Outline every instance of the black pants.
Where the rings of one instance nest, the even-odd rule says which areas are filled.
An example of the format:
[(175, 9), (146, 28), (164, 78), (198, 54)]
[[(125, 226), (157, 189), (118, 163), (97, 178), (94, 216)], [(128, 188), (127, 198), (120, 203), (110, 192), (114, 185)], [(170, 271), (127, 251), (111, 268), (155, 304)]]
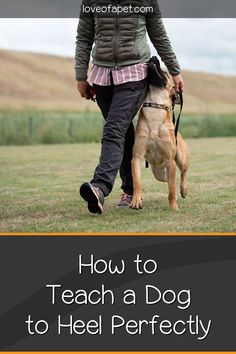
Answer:
[(130, 82), (119, 85), (100, 86), (94, 84), (97, 102), (106, 121), (103, 128), (102, 147), (99, 163), (95, 170), (91, 183), (101, 189), (106, 197), (110, 193), (113, 187), (116, 176), (119, 170), (122, 183), (121, 189), (128, 194), (133, 194), (133, 186), (131, 170), (132, 151), (134, 142), (134, 127), (132, 121), (145, 98), (147, 90), (147, 79), (135, 82)]

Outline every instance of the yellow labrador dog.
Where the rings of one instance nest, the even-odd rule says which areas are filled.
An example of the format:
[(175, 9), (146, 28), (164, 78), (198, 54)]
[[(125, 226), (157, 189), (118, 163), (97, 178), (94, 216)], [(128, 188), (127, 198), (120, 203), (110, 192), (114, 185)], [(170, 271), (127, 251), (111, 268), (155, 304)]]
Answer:
[(169, 191), (169, 205), (171, 209), (178, 210), (176, 198), (176, 164), (180, 171), (181, 175), (180, 192), (182, 197), (185, 198), (187, 193), (187, 175), (189, 164), (189, 153), (188, 148), (179, 132), (175, 138), (175, 127), (172, 121), (172, 98), (174, 94), (176, 95), (172, 79), (167, 73), (162, 71), (157, 58), (154, 58), (151, 67), (149, 64), (149, 89), (143, 105), (140, 111), (135, 134), (135, 142), (133, 150), (132, 167), (132, 173), (134, 188), (133, 198), (130, 207), (134, 209), (142, 209), (141, 182), (141, 162), (144, 157), (151, 166), (152, 171), (155, 177), (158, 181), (167, 182)]

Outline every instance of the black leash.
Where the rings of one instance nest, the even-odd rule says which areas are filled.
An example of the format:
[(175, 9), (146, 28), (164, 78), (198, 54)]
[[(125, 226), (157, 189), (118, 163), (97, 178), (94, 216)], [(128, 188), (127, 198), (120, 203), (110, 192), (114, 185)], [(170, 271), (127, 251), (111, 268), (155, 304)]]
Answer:
[(181, 91), (180, 93), (178, 93), (180, 100), (180, 109), (179, 114), (177, 118), (177, 119), (176, 121), (174, 110), (174, 103), (175, 99), (173, 99), (173, 107), (172, 105), (173, 111), (173, 118), (172, 116), (173, 123), (175, 126), (175, 131), (176, 145), (177, 143), (177, 136), (179, 127), (180, 119), (183, 107), (183, 95)]

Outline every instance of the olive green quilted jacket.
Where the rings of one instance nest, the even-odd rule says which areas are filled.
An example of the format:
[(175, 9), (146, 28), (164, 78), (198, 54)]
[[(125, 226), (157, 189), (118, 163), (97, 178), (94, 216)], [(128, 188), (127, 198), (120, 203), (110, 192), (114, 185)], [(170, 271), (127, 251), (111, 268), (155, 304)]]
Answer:
[[(81, 8), (81, 12), (78, 27), (76, 41), (75, 68), (77, 80), (86, 80), (91, 51), (94, 64), (110, 68), (114, 67), (121, 68), (125, 66), (148, 61), (151, 55), (146, 36), (147, 31), (151, 40), (160, 57), (167, 67), (171, 75), (176, 75), (180, 73), (180, 67), (172, 48), (163, 24), (157, 0), (134, 0), (130, 1), (124, 0), (83, 0)], [(94, 10), (102, 6), (107, 8), (113, 6), (121, 6), (123, 9), (131, 3), (136, 9), (143, 9), (139, 13), (135, 12), (121, 13), (106, 12), (94, 14)], [(88, 9), (93, 9), (93, 11), (88, 12)], [(147, 8), (146, 13), (143, 7)], [(152, 9), (150, 12), (147, 7)]]

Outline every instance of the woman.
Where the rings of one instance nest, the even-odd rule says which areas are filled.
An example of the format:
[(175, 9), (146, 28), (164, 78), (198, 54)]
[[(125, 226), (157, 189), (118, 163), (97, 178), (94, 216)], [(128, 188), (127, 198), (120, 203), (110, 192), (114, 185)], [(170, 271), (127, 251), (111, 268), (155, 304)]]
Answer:
[(98, 104), (106, 121), (104, 126), (100, 159), (91, 181), (83, 183), (80, 189), (81, 196), (88, 204), (88, 210), (93, 213), (101, 214), (103, 210), (104, 200), (112, 190), (117, 173), (120, 171), (123, 192), (118, 207), (128, 207), (132, 199), (133, 187), (131, 169), (132, 150), (134, 142), (134, 129), (132, 120), (143, 102), (147, 91), (147, 63), (151, 55), (146, 36), (148, 34), (157, 52), (167, 67), (173, 78), (177, 91), (183, 91), (184, 85), (179, 64), (173, 51), (162, 21), (157, 0), (146, 0), (146, 7), (143, 6), (143, 0), (134, 0), (131, 4), (124, 0), (112, 4), (107, 0), (84, 0), (81, 7), (81, 11), (77, 34), (75, 62), (76, 79), (78, 83), (78, 89), (82, 97), (90, 99), (93, 94), (87, 80), (87, 74), (91, 50), (94, 64), (88, 80), (92, 82)]

